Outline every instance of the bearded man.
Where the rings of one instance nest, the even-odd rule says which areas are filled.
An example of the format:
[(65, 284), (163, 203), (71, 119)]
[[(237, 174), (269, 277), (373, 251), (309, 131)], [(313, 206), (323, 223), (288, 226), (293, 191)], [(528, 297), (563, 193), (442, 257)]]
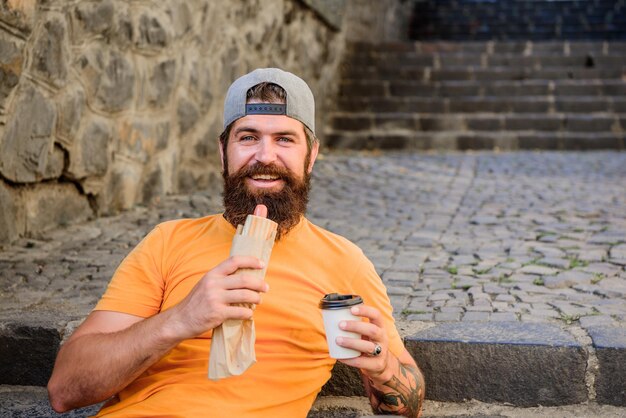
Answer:
[[(97, 415), (104, 417), (144, 417), (153, 416), (184, 417), (305, 417), (322, 386), (329, 379), (335, 360), (330, 357), (318, 302), (326, 293), (359, 294), (365, 303), (350, 310), (363, 321), (343, 321), (339, 327), (362, 336), (358, 338), (337, 338), (337, 345), (360, 352), (358, 357), (339, 360), (360, 370), (374, 412), (418, 417), (424, 394), (423, 376), (397, 333), (385, 289), (372, 264), (354, 244), (309, 222), (305, 217), (310, 177), (320, 146), (315, 134), (314, 95), (301, 78), (276, 68), (257, 69), (233, 82), (227, 93), (224, 108), (224, 130), (219, 141), (224, 180), (224, 213), (196, 219), (174, 220), (160, 224), (123, 260), (98, 305), (60, 350), (48, 388), (52, 407), (59, 412), (108, 400)], [(215, 381), (206, 379), (212, 330), (228, 319), (255, 319), (257, 362), (242, 374)], [(266, 268), (256, 257), (228, 256), (236, 226), (256, 209), (266, 207), (268, 217), (278, 223), (277, 239), (263, 280), (237, 270)], [(257, 304), (255, 311), (241, 304)]]

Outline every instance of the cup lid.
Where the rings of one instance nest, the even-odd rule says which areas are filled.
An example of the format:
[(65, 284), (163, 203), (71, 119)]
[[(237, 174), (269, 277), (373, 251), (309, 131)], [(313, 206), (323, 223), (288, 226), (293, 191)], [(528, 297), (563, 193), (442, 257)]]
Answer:
[(352, 306), (364, 303), (361, 297), (357, 295), (352, 295), (350, 294), (344, 295), (336, 293), (331, 293), (326, 295), (319, 301), (319, 308), (324, 309), (338, 309)]

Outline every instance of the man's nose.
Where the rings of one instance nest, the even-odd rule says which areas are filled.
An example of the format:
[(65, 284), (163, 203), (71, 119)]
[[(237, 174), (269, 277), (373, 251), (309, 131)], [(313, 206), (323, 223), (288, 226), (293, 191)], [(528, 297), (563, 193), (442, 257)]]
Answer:
[(276, 146), (271, 139), (262, 139), (259, 143), (255, 159), (259, 162), (266, 165), (271, 163), (276, 160)]

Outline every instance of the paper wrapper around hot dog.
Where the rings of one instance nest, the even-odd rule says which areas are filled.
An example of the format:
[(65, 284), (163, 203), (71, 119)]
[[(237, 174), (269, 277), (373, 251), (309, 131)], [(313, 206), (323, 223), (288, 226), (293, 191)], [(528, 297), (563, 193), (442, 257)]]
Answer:
[[(255, 329), (253, 320), (239, 320), (229, 319), (213, 330), (209, 360), (208, 379), (215, 380), (241, 374), (256, 362), (255, 347)], [(277, 224), (269, 219), (248, 214), (244, 225), (239, 225), (231, 246), (230, 255), (256, 256), (267, 266), (263, 269), (241, 269), (237, 271), (264, 278), (276, 235)], [(253, 304), (242, 304), (242, 306), (254, 308)]]

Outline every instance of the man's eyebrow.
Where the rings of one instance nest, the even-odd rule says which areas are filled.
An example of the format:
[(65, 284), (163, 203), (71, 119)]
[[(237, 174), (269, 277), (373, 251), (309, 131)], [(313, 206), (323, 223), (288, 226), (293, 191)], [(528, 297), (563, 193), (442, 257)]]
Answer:
[(242, 132), (247, 132), (256, 133), (260, 132), (259, 130), (252, 127), (243, 126), (236, 128), (234, 133), (237, 134), (241, 133)]
[(285, 131), (277, 132), (273, 133), (273, 135), (284, 136), (296, 136), (299, 134), (295, 131), (291, 131), (287, 130), (289, 131)]
[[(235, 129), (234, 134), (236, 135), (243, 132), (248, 132), (257, 134), (261, 130), (251, 127), (246, 126), (242, 126)], [(295, 131), (291, 130), (284, 130), (286, 131), (272, 132), (272, 136), (296, 136), (299, 134)]]

